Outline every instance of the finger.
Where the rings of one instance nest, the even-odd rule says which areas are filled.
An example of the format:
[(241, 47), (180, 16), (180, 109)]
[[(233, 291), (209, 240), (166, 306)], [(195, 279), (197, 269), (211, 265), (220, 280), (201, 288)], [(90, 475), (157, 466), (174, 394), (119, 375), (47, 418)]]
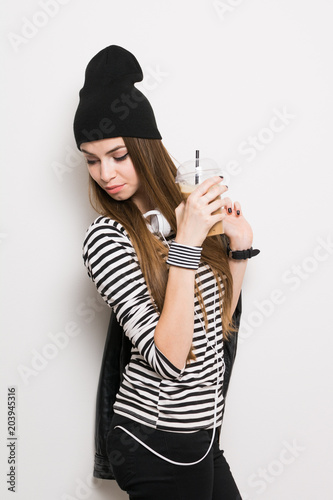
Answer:
[(224, 197), (223, 199), (222, 197), (223, 207), (225, 212), (229, 214), (233, 213), (232, 212), (232, 200), (228, 197)]
[(228, 189), (229, 188), (225, 185), (215, 184), (217, 185), (212, 186), (202, 198), (209, 203), (217, 198), (221, 199), (221, 195), (225, 193)]
[(227, 216), (227, 214), (219, 212), (219, 213), (210, 216), (211, 227), (218, 222), (223, 221)]
[(217, 176), (214, 176), (204, 181), (195, 189), (191, 195), (200, 196), (198, 197), (203, 196), (207, 194), (209, 190), (215, 186), (215, 195), (212, 199), (226, 191), (228, 189), (227, 186), (223, 185), (218, 186), (222, 181), (221, 177)]
[(237, 201), (235, 201), (234, 204), (234, 211), (235, 211), (237, 216), (242, 215), (242, 212), (240, 203)]
[(221, 198), (216, 198), (216, 199), (209, 203), (208, 203), (206, 207), (202, 207), (201, 212), (204, 213), (208, 214), (212, 214), (217, 211), (219, 211), (219, 213), (223, 213), (222, 206), (223, 206), (223, 202)]
[[(221, 200), (221, 195), (225, 193), (227, 191), (228, 187), (224, 185), (216, 184), (209, 188), (209, 189), (205, 194), (197, 198), (196, 197), (196, 201), (200, 204), (198, 205), (204, 209), (205, 206), (210, 205), (212, 201), (217, 200)], [(220, 204), (219, 208), (224, 205)]]

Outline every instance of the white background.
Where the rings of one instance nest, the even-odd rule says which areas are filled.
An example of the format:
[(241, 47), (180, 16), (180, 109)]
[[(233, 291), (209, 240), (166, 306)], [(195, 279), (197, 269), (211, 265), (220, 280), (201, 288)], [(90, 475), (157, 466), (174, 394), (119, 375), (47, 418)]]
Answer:
[[(22, 500), (126, 499), (114, 482), (92, 480), (95, 397), (109, 313), (87, 277), (80, 253), (85, 230), (95, 217), (87, 199), (87, 170), (77, 151), (72, 132), (72, 123), (87, 62), (101, 49), (111, 44), (121, 45), (136, 54), (146, 77), (140, 87), (152, 103), (164, 143), (177, 162), (188, 161), (199, 148), (202, 156), (214, 158), (225, 170), (232, 198), (239, 200), (254, 231), (254, 244), (262, 253), (250, 262), (243, 288), (243, 316), (238, 354), (227, 401), (222, 440), (226, 456), (245, 500), (328, 500), (332, 498), (332, 296), (331, 287), (333, 260), (332, 195), (332, 94), (333, 4), (328, 0), (228, 0), (217, 2), (200, 0), (44, 1), (30, 0), (8, 1), (2, 2), (2, 111), (0, 252), (1, 256), (1, 402), (0, 497)], [(7, 492), (7, 386), (17, 386), (17, 494)], [(63, 348), (57, 348), (51, 336), (62, 332)], [(278, 113), (286, 118), (273, 119)]]

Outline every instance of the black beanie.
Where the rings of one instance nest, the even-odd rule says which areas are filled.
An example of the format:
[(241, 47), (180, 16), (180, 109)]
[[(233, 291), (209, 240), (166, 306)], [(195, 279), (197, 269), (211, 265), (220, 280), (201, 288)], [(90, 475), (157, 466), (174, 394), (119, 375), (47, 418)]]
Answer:
[(76, 143), (79, 150), (82, 143), (108, 138), (119, 137), (131, 137), (155, 139), (161, 139), (156, 123), (152, 108), (146, 97), (134, 86), (135, 82), (142, 81), (143, 75), (142, 70), (135, 56), (123, 48), (115, 45), (111, 45), (102, 50), (92, 58), (86, 69), (84, 85), (79, 94), (80, 99), (74, 120), (74, 132)]

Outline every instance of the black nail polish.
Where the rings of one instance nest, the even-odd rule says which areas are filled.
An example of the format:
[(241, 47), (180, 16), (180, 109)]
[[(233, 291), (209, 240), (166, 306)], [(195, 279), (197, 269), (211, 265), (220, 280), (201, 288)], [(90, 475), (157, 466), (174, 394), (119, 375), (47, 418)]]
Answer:
[(228, 185), (225, 185), (226, 188), (228, 188)]
[(231, 213), (232, 212), (232, 208), (229, 207), (228, 209), (228, 213)]
[(219, 177), (222, 179), (225, 177), (220, 175)]
[(236, 214), (237, 212), (237, 215), (240, 215), (240, 210), (237, 210)]

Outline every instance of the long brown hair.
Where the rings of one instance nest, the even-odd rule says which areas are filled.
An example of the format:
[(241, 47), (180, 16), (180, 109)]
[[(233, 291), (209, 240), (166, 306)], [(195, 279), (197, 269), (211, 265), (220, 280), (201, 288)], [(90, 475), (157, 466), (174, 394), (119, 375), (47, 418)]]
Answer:
[[(164, 300), (168, 274), (167, 266), (165, 262), (168, 252), (166, 246), (151, 233), (141, 212), (131, 199), (119, 202), (111, 198), (90, 176), (89, 183), (89, 196), (91, 204), (98, 213), (111, 218), (124, 226), (136, 251), (142, 271), (152, 298), (158, 311), (162, 311)], [(141, 188), (147, 195), (150, 205), (160, 211), (168, 221), (172, 229), (176, 234), (176, 223), (175, 208), (184, 200), (175, 182), (176, 168), (161, 140), (155, 139), (127, 138), (123, 139), (140, 181)], [(233, 284), (226, 251), (225, 239), (218, 236), (212, 236), (205, 239), (202, 252), (202, 260), (210, 266), (218, 284), (222, 322), (223, 337), (226, 341), (234, 330), (232, 323), (231, 307)], [(207, 329), (207, 317), (202, 297), (196, 282), (195, 292), (203, 312)], [(195, 355), (192, 348), (187, 360), (196, 360)], [(221, 283), (222, 281), (224, 290), (222, 291)]]

